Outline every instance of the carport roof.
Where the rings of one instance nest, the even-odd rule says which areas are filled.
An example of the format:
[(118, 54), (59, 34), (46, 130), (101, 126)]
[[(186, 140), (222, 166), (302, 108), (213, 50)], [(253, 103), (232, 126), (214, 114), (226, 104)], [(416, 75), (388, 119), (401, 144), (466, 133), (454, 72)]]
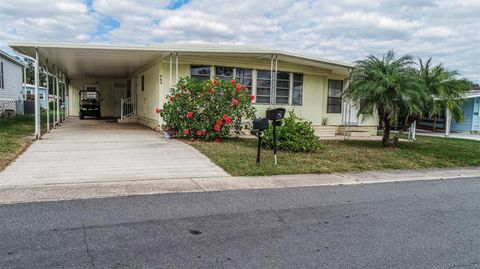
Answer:
[(168, 56), (171, 52), (176, 52), (181, 56), (215, 55), (255, 57), (268, 59), (272, 55), (278, 55), (279, 61), (308, 66), (340, 71), (346, 68), (353, 68), (353, 65), (323, 59), (315, 57), (297, 54), (284, 51), (255, 46), (235, 45), (191, 44), (150, 44), (146, 46), (129, 46), (95, 45), (48, 43), (27, 42), (10, 42), (9, 46), (16, 51), (27, 56), (35, 58), (35, 49), (39, 49), (40, 57), (40, 64), (48, 67), (51, 72), (55, 71), (54, 65), (70, 78), (83, 78), (92, 77), (97, 78), (106, 77), (110, 78), (127, 77), (143, 66), (153, 62), (162, 57)]

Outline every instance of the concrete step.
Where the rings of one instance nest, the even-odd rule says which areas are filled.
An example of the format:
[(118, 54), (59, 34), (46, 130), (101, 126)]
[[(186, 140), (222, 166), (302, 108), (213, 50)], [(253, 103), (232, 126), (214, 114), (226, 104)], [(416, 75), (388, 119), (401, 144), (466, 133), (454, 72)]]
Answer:
[(120, 118), (116, 121), (118, 121), (118, 123), (137, 123), (138, 121), (138, 119), (136, 115), (134, 115), (121, 119)]
[(367, 137), (371, 136), (371, 133), (368, 131), (346, 131), (346, 135), (348, 136), (355, 137)]
[(320, 137), (334, 137), (336, 133), (337, 129), (337, 127), (335, 126), (315, 126), (315, 134)]

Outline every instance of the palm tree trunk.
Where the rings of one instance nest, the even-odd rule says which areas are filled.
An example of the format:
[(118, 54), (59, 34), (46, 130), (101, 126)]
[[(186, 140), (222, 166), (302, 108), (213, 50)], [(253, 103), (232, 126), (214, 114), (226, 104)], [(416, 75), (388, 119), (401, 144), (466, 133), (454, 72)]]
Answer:
[(391, 147), (395, 146), (391, 138), (390, 137), (391, 126), (390, 125), (390, 119), (389, 121), (388, 117), (384, 116), (382, 120), (383, 129), (384, 129), (382, 141), (383, 146), (386, 147)]
[(432, 131), (435, 132), (436, 132), (437, 118), (437, 116), (434, 116), (433, 122), (433, 126)]

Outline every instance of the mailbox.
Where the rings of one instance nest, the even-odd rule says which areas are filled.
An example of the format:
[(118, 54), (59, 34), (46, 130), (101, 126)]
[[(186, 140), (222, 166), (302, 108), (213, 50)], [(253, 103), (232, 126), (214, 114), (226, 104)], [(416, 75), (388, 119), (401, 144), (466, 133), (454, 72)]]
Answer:
[(271, 109), (266, 111), (266, 117), (268, 120), (277, 121), (284, 119), (286, 110), (284, 109), (286, 108), (274, 108), (276, 109)]
[(253, 130), (263, 131), (267, 129), (268, 129), (269, 123), (268, 119), (264, 118), (258, 118), (253, 121)]
[(262, 139), (264, 131), (269, 128), (269, 120), (265, 118), (258, 118), (253, 121), (252, 131), (251, 129), (251, 134), (257, 136), (258, 138), (257, 155), (256, 164), (259, 165), (260, 163), (260, 155)]
[(273, 138), (274, 150), (273, 148), (274, 154), (274, 162), (276, 166), (277, 164), (277, 143), (276, 130), (276, 126), (283, 126), (284, 124), (283, 118), (284, 120), (286, 110), (283, 108), (274, 108), (276, 109), (271, 109), (266, 111), (266, 117), (268, 120), (272, 120), (273, 132)]

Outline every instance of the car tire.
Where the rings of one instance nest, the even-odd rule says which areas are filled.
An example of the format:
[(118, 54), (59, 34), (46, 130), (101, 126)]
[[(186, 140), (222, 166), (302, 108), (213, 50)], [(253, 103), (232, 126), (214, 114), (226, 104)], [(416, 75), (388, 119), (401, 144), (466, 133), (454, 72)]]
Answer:
[(84, 119), (84, 115), (81, 111), (79, 117), (82, 121)]
[(97, 119), (101, 119), (101, 114), (99, 112), (96, 117)]

